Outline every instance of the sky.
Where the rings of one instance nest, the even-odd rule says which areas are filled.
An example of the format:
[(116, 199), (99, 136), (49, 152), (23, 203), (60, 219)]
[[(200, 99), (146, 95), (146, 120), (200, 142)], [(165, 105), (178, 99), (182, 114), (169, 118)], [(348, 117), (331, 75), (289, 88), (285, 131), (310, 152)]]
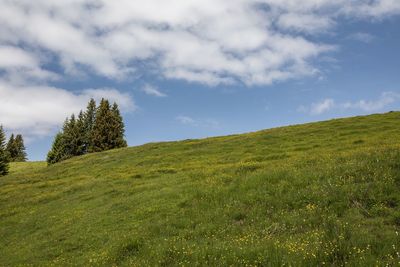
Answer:
[(44, 160), (54, 138), (66, 117), (85, 108), (90, 98), (100, 99), (104, 97), (119, 104), (124, 117), (127, 141), (130, 146), (151, 142), (177, 140), (242, 133), (280, 126), (344, 117), (400, 110), (400, 0), (303, 0), (300, 5), (298, 0), (115, 0), (75, 0), (63, 1), (41, 0), (0, 0), (0, 122), (8, 133), (23, 134), (29, 160)]

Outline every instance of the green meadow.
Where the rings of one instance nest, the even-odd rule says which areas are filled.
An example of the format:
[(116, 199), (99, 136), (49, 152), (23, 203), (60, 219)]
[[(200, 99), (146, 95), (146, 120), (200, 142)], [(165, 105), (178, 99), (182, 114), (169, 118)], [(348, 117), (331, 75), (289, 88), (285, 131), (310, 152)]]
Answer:
[(145, 145), (85, 155), (50, 166), (43, 162), (13, 163), (9, 175), (0, 178), (0, 266), (266, 266), (400, 266), (400, 111), (390, 113), (334, 120), (272, 129), (245, 134), (175, 142), (151, 143)]

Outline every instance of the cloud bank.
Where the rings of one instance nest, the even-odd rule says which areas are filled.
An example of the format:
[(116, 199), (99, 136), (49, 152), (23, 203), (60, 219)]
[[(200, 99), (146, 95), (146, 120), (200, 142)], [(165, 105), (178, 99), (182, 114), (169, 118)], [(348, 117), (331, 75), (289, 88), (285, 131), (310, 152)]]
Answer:
[[(31, 71), (31, 76), (42, 78), (47, 75), (39, 71), (46, 71), (45, 64), (49, 57), (60, 65), (65, 73), (73, 74), (82, 71), (116, 79), (121, 79), (136, 72), (144, 71), (139, 62), (144, 63), (145, 69), (152, 68), (162, 76), (172, 79), (180, 79), (214, 85), (221, 83), (243, 82), (249, 85), (258, 84), (270, 84), (274, 82), (316, 74), (318, 70), (313, 62), (318, 55), (333, 50), (334, 46), (313, 41), (310, 36), (328, 31), (334, 27), (339, 19), (346, 17), (361, 19), (381, 19), (400, 13), (400, 2), (395, 0), (336, 0), (305, 0), (300, 5), (294, 0), (180, 0), (166, 1), (160, 0), (136, 1), (121, 0), (117, 1), (92, 0), (55, 1), (45, 0), (32, 1), (25, 0), (0, 0), (0, 22), (2, 26), (0, 31), (0, 43), (9, 47), (0, 48), (0, 68), (23, 68)], [(9, 62), (12, 54), (18, 59), (14, 62)]]
[[(269, 84), (308, 76), (319, 75), (318, 62), (319, 57), (336, 49), (336, 45), (317, 42), (314, 37), (333, 30), (340, 20), (348, 18), (358, 20), (381, 20), (400, 13), (400, 0), (306, 0), (301, 2), (294, 0), (151, 0), (144, 1), (134, 0), (107, 1), (103, 0), (78, 0), (62, 1), (40, 0), (0, 0), (0, 120), (7, 128), (33, 129), (33, 133), (44, 136), (61, 119), (67, 114), (82, 108), (83, 99), (89, 96), (112, 95), (121, 103), (127, 101), (124, 105), (134, 107), (133, 99), (113, 89), (85, 90), (75, 93), (51, 86), (53, 82), (76, 76), (98, 76), (119, 81), (149, 72), (159, 77), (182, 80), (210, 85), (242, 83), (248, 86)], [(160, 97), (165, 95), (156, 88), (148, 87), (143, 90), (149, 94)]]

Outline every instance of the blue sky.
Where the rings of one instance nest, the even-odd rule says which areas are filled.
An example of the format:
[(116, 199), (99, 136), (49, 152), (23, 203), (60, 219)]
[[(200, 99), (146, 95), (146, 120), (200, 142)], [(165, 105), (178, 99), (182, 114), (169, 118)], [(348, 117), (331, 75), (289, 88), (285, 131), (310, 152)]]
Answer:
[(22, 133), (25, 137), (29, 160), (44, 160), (53, 138), (66, 116), (83, 108), (91, 97), (98, 99), (106, 97), (120, 104), (126, 125), (126, 135), (129, 145), (137, 145), (149, 142), (186, 139), (246, 132), (279, 126), (342, 117), (382, 112), (400, 109), (400, 2), (389, 0), (365, 1), (361, 0), (343, 1), (307, 0), (301, 7), (293, 0), (179, 1), (123, 1), (77, 0), (61, 3), (45, 0), (34, 1), (20, 0), (11, 2), (0, 0), (0, 111), (0, 121), (8, 133)]

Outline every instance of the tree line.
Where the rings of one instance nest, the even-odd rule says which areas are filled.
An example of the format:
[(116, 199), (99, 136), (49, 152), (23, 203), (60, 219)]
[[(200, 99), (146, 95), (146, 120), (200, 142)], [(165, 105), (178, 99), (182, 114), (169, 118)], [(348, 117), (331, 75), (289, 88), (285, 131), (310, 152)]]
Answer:
[(15, 136), (12, 133), (7, 144), (6, 139), (5, 133), (2, 126), (0, 124), (0, 176), (7, 175), (9, 168), (9, 162), (22, 162), (26, 161), (27, 157), (25, 150), (24, 141), (22, 135), (19, 134)]
[[(53, 164), (70, 158), (76, 156), (118, 148), (126, 147), (127, 143), (124, 137), (124, 123), (117, 104), (114, 102), (112, 106), (108, 100), (102, 99), (98, 107), (95, 100), (91, 99), (88, 104), (85, 113), (81, 110), (77, 117), (73, 114), (66, 119), (61, 130), (55, 137), (51, 149), (47, 155), (47, 160), (48, 164)], [(25, 150), (24, 141), (22, 135), (11, 135), (8, 142), (6, 142), (6, 137), (2, 126), (0, 124), (0, 176), (7, 174), (9, 169), (9, 162), (19, 162), (26, 161), (27, 157)]]
[(118, 148), (126, 147), (127, 143), (124, 138), (124, 123), (117, 104), (114, 102), (112, 106), (108, 100), (102, 99), (98, 107), (95, 100), (91, 99), (88, 104), (85, 113), (81, 110), (77, 117), (73, 114), (65, 120), (62, 130), (55, 136), (51, 150), (48, 152), (47, 159), (48, 164), (53, 164), (68, 159), (72, 157), (94, 152), (98, 152)]

